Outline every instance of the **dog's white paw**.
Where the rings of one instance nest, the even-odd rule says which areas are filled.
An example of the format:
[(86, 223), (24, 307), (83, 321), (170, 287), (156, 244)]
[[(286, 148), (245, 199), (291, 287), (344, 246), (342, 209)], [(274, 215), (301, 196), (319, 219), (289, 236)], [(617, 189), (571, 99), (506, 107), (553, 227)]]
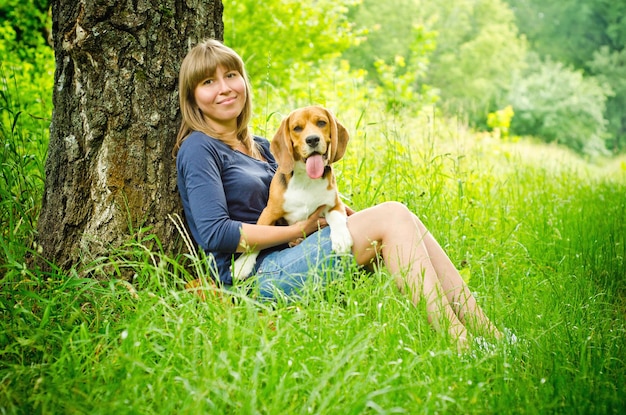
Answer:
[(345, 254), (350, 252), (353, 244), (352, 238), (346, 226), (344, 226), (337, 229), (331, 227), (331, 236), (332, 249), (337, 253), (341, 254)]
[(347, 216), (336, 210), (331, 210), (326, 216), (327, 221), (330, 228), (330, 236), (332, 244), (332, 249), (337, 253), (342, 254), (349, 253), (353, 244), (352, 238), (347, 226)]
[(238, 280), (242, 280), (247, 278), (252, 272), (256, 263), (256, 260), (259, 253), (257, 252), (250, 252), (248, 253), (244, 253), (241, 255), (234, 261), (232, 275), (234, 279)]

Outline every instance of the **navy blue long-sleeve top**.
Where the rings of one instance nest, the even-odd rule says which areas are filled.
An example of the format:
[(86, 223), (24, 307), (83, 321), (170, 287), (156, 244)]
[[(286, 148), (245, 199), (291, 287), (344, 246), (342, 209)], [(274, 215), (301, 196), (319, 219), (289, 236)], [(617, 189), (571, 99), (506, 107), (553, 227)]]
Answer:
[[(269, 141), (260, 137), (254, 137), (254, 141), (267, 162), (255, 159), (238, 151), (234, 151), (224, 143), (201, 132), (193, 132), (182, 143), (176, 157), (178, 190), (182, 201), (186, 220), (194, 240), (204, 251), (215, 259), (219, 279), (226, 284), (232, 284), (231, 265), (236, 256), (235, 252), (240, 242), (242, 222), (254, 224), (267, 204), (269, 193), (269, 186), (277, 168), (277, 164), (269, 149)], [(262, 250), (257, 260), (257, 265), (270, 252), (281, 247)]]

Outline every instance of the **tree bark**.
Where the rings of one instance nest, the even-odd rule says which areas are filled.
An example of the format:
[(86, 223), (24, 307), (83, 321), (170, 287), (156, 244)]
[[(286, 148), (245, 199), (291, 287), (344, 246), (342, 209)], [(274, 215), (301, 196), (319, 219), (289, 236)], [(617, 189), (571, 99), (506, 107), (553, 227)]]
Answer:
[(157, 236), (166, 252), (173, 252), (180, 237), (167, 215), (182, 212), (176, 186), (175, 162), (171, 155), (180, 121), (177, 87), (179, 65), (190, 46), (205, 38), (223, 39), (222, 7), (221, 0), (52, 0), (54, 46), (56, 65), (52, 118), (43, 203), (38, 225), (41, 256), (64, 270), (107, 252), (143, 228)]

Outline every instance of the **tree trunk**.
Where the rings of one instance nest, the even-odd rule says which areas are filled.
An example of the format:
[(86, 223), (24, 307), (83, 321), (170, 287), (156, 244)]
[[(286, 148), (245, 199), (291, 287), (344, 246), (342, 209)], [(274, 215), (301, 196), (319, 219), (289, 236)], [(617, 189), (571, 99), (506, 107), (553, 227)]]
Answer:
[(54, 105), (47, 162), (45, 191), (38, 228), (42, 257), (64, 269), (104, 253), (117, 246), (140, 228), (147, 228), (159, 238), (166, 252), (172, 252), (179, 237), (167, 215), (182, 212), (176, 186), (176, 168), (171, 154), (180, 122), (177, 87), (179, 65), (190, 46), (205, 38), (223, 39), (222, 7), (221, 0), (53, 0), (52, 5), (56, 68), (53, 101)]

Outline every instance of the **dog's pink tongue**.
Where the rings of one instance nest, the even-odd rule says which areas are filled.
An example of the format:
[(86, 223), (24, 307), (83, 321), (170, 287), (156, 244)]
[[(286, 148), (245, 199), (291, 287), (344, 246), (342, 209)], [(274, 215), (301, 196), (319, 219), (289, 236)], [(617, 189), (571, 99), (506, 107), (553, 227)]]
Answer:
[(313, 179), (318, 179), (323, 175), (324, 171), (324, 165), (322, 155), (316, 154), (309, 157), (306, 161), (306, 170), (309, 177)]

